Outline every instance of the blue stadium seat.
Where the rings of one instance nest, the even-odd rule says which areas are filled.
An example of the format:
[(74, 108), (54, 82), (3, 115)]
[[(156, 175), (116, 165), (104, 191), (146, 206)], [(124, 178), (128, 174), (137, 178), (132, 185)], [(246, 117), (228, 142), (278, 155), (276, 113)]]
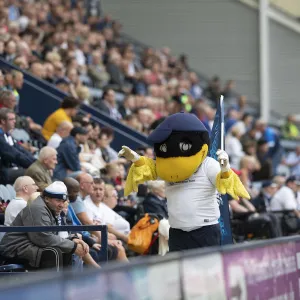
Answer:
[(6, 188), (9, 192), (12, 200), (13, 199), (16, 197), (16, 193), (12, 185), (7, 184), (6, 187)]
[(4, 265), (0, 266), (0, 273), (7, 273), (19, 271), (25, 271), (25, 267), (23, 265), (19, 264), (7, 264), (9, 265)]
[(3, 196), (2, 199), (6, 201), (9, 200), (11, 200), (12, 199), (10, 193), (7, 188), (3, 185), (0, 185), (0, 190)]

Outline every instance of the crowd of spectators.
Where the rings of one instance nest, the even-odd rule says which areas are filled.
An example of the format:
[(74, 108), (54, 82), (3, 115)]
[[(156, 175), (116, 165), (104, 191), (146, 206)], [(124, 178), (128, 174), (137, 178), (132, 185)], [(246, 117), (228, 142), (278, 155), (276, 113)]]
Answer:
[[(77, 114), (81, 105), (93, 106), (103, 113), (144, 134), (148, 134), (168, 115), (182, 111), (194, 113), (211, 132), (218, 100), (223, 93), (226, 102), (225, 145), (233, 168), (240, 176), (253, 201), (230, 202), (232, 213), (253, 212), (263, 213), (275, 210), (292, 210), (300, 217), (299, 177), (300, 173), (300, 146), (286, 154), (281, 144), (281, 138), (299, 140), (300, 136), (296, 116), (288, 116), (284, 126), (279, 130), (270, 126), (248, 107), (246, 96), (237, 94), (234, 81), (230, 80), (223, 86), (220, 78), (215, 77), (208, 83), (201, 82), (197, 75), (190, 67), (186, 54), (175, 58), (169, 48), (159, 49), (147, 48), (141, 53), (136, 52), (134, 45), (124, 42), (121, 32), (122, 24), (108, 16), (88, 15), (83, 1), (57, 0), (39, 1), (19, 0), (0, 0), (0, 57), (39, 78), (47, 81), (68, 94), (61, 102), (61, 107), (48, 116), (44, 124), (37, 124), (30, 117), (19, 114), (19, 103), (27, 100), (22, 98), (20, 91), (23, 85), (23, 74), (19, 71), (0, 70), (0, 155), (1, 159), (0, 184), (14, 184), (16, 198), (12, 200), (5, 212), (5, 224), (9, 226), (31, 198), (37, 198), (37, 206), (46, 205), (43, 210), (53, 207), (52, 185), (59, 182), (64, 184), (69, 201), (57, 204), (59, 212), (51, 222), (61, 223), (60, 216), (68, 217), (69, 224), (109, 224), (109, 260), (127, 260), (126, 244), (130, 230), (137, 220), (139, 212), (139, 200), (144, 199), (143, 211), (168, 216), (163, 182), (150, 183), (146, 186), (142, 186), (137, 194), (124, 198), (124, 188), (128, 165), (110, 145), (114, 138), (113, 130), (90, 121), (90, 116)], [(100, 232), (82, 233), (83, 238), (68, 237), (74, 244), (68, 244), (68, 253), (76, 253), (76, 244), (80, 244), (77, 253), (88, 264), (94, 265), (101, 262), (97, 253), (100, 241)], [(143, 147), (136, 152), (154, 159), (153, 148)], [(262, 185), (252, 184), (260, 181)], [(22, 216), (16, 221), (21, 222)]]

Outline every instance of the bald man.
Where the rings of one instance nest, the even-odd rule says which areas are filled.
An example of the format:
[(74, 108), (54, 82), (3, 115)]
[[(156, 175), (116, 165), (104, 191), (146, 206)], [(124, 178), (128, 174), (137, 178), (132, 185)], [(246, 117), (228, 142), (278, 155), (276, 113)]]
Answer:
[(35, 181), (38, 187), (40, 192), (41, 192), (48, 186), (52, 183), (52, 173), (57, 163), (57, 152), (54, 148), (46, 146), (41, 149), (38, 160), (36, 161), (29, 167), (25, 173), (25, 175), (32, 177)]
[(56, 132), (52, 135), (48, 142), (47, 146), (53, 147), (53, 148), (57, 149), (59, 146), (63, 138), (68, 137), (70, 134), (71, 129), (72, 131), (73, 125), (71, 122), (67, 121), (62, 121), (57, 128)]
[(31, 198), (32, 194), (36, 192), (37, 190), (37, 186), (32, 178), (28, 176), (22, 176), (18, 178), (17, 179), (14, 184), (14, 188), (16, 192), (16, 197), (10, 201), (10, 202), (5, 211), (5, 222), (4, 224), (9, 227), (21, 210), (26, 207), (27, 203), (27, 201)]

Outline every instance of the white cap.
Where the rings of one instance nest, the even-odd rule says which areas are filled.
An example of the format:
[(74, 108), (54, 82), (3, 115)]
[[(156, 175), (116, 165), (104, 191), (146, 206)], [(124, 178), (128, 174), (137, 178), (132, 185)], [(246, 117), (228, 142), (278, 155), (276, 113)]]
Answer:
[(55, 181), (47, 187), (44, 191), (44, 195), (51, 198), (55, 198), (63, 200), (67, 200), (67, 188), (65, 184), (63, 182), (59, 181)]

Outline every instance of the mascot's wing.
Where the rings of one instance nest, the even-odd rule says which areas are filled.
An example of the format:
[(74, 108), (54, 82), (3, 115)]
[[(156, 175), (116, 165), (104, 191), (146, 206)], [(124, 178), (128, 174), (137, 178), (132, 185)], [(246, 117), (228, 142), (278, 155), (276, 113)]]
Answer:
[(143, 156), (141, 156), (139, 160), (132, 164), (128, 173), (125, 186), (124, 195), (127, 196), (132, 192), (137, 192), (138, 190), (138, 185), (150, 180), (155, 180), (157, 179), (156, 168), (154, 160), (148, 158)]
[(227, 171), (229, 172), (221, 173), (221, 172), (217, 174), (216, 181), (216, 187), (218, 191), (222, 194), (227, 194), (231, 195), (234, 199), (238, 200), (240, 196), (241, 197), (244, 198), (249, 199), (251, 198), (249, 194), (242, 183), (237, 175), (231, 170)]

